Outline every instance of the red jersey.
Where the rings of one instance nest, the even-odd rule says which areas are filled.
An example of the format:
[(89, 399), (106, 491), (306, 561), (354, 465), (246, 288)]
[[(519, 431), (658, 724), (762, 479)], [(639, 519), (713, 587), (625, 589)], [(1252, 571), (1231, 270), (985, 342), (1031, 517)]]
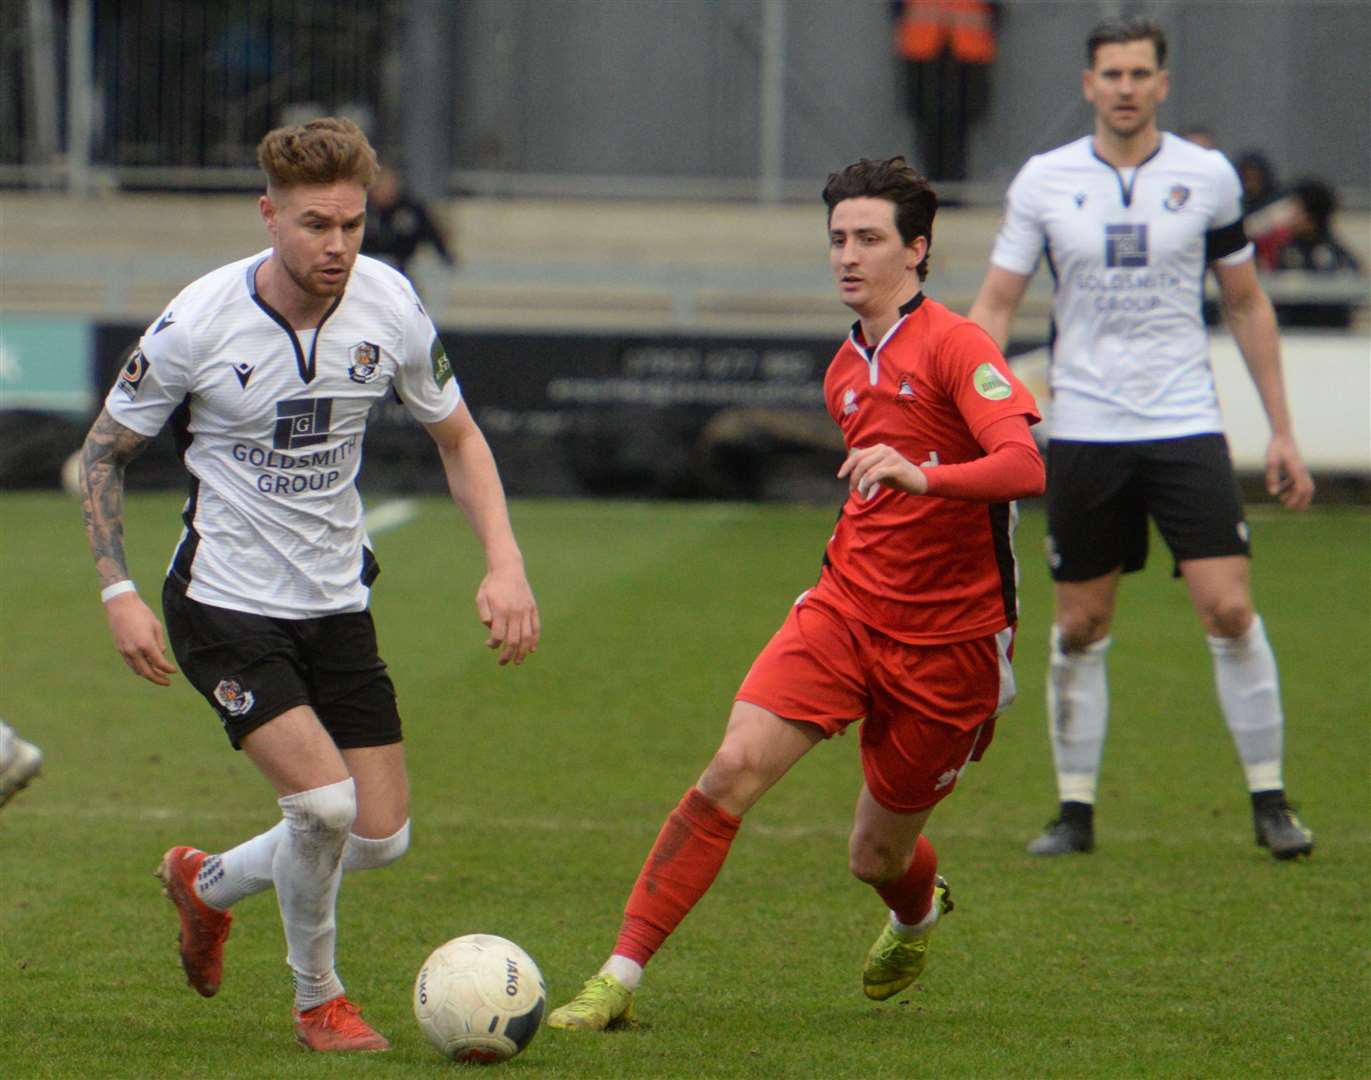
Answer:
[[(1017, 569), (1011, 537), (1018, 518), (1013, 502), (989, 503), (911, 494), (877, 485), (865, 500), (853, 491), (846, 500), (826, 553), (817, 593), (838, 609), (894, 639), (918, 645), (957, 642), (997, 633), (1017, 621)], [(873, 351), (862, 339), (858, 323), (833, 359), (825, 378), (825, 404), (842, 431), (847, 448), (886, 444), (925, 469), (973, 461), (986, 455), (977, 438), (992, 423), (1021, 414), (1032, 424), (1040, 420), (1033, 397), (1011, 371), (995, 344), (979, 326), (920, 294), (901, 308), (902, 317)]]

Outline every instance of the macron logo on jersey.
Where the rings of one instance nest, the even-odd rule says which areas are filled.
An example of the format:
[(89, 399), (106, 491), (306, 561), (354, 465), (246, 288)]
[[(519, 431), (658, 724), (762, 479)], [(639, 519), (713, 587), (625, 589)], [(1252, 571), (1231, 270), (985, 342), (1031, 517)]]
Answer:
[(277, 402), (277, 418), (274, 430), (273, 447), (278, 450), (294, 450), (319, 444), (327, 440), (331, 421), (332, 398), (303, 398)]
[(1148, 266), (1148, 235), (1146, 222), (1105, 226), (1105, 263), (1108, 268), (1139, 268)]

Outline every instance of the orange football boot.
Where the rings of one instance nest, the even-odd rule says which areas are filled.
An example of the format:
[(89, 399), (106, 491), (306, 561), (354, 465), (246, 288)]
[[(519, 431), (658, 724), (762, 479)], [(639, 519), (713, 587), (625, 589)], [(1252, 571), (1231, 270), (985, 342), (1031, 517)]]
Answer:
[(361, 1018), (358, 1007), (341, 995), (321, 1005), (305, 1011), (293, 1010), (296, 1040), (307, 1049), (320, 1052), (353, 1051), (384, 1051), (390, 1049), (390, 1043)]
[(177, 908), (180, 920), (179, 947), (181, 962), (190, 986), (204, 997), (212, 997), (218, 992), (222, 977), (224, 943), (229, 934), (232, 918), (230, 913), (212, 908), (199, 898), (195, 890), (195, 879), (207, 855), (203, 851), (187, 846), (176, 846), (166, 852), (156, 872), (163, 885), (163, 892)]

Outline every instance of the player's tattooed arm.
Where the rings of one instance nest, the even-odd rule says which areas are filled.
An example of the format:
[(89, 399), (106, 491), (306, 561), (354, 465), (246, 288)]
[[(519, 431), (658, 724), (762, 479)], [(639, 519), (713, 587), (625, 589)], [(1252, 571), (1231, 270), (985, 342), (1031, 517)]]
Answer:
[(124, 553), (123, 536), (124, 473), (127, 465), (144, 449), (151, 439), (119, 424), (103, 408), (87, 436), (81, 452), (80, 478), (85, 526), (102, 588), (130, 577)]

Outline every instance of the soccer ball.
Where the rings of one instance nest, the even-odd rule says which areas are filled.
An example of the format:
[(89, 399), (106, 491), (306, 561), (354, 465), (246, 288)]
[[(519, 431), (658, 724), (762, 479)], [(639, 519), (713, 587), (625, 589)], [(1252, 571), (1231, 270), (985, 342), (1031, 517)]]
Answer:
[(419, 1026), (431, 1044), (443, 1055), (457, 1061), (486, 1064), (506, 1060), (524, 1050), (538, 1031), (546, 1003), (546, 986), (537, 965), (521, 947), (503, 938), (486, 934), (472, 934), (452, 939), (433, 951), (420, 969), (414, 986), (413, 1007)]

